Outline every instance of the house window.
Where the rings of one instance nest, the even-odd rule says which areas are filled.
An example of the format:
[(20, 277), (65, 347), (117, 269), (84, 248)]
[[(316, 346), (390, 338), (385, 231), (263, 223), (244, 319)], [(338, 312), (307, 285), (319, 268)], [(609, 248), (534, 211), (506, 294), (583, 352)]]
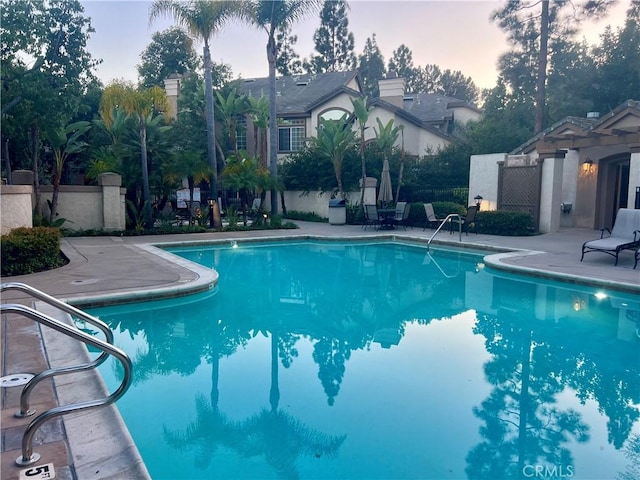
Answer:
[(278, 152), (290, 152), (299, 150), (303, 148), (305, 137), (305, 119), (279, 119), (278, 134)]
[(351, 113), (343, 109), (337, 108), (333, 108), (328, 110), (327, 110), (320, 114), (318, 118), (325, 120), (339, 120), (345, 115), (349, 116)]
[(236, 150), (247, 150), (247, 121), (245, 116), (239, 116), (236, 127)]

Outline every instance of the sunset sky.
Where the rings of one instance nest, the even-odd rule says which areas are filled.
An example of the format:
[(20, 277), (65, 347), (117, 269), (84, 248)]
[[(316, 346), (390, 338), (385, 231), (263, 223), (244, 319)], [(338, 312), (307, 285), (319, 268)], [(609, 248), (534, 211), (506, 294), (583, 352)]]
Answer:
[[(393, 51), (403, 43), (411, 49), (415, 67), (434, 63), (442, 69), (460, 70), (463, 74), (472, 78), (479, 88), (494, 87), (497, 75), (496, 64), (499, 56), (507, 50), (506, 36), (490, 19), (491, 13), (505, 1), (420, 0), (416, 1), (385, 1), (351, 0), (348, 14), (349, 26), (355, 37), (355, 54), (361, 55), (366, 39), (374, 33), (386, 63), (391, 57)], [(149, 43), (154, 32), (163, 30), (173, 25), (172, 18), (160, 18), (149, 26), (148, 13), (151, 2), (130, 0), (126, 1), (82, 0), (86, 15), (90, 17), (95, 30), (88, 43), (88, 49), (94, 58), (104, 59), (96, 73), (105, 84), (116, 78), (137, 81), (136, 65), (140, 62), (140, 55)], [(237, 23), (224, 27), (212, 41), (212, 57), (214, 61), (227, 63), (232, 67), (233, 78), (267, 77), (268, 71), (265, 48), (267, 34), (248, 25)], [(299, 40), (294, 48), (303, 60), (314, 52), (313, 34), (320, 24), (319, 14), (315, 13), (298, 23), (293, 29)], [(597, 43), (606, 25), (622, 26), (629, 1), (621, 1), (603, 21), (583, 26), (579, 38), (585, 37), (590, 44)], [(202, 54), (202, 46), (197, 44), (197, 52)]]

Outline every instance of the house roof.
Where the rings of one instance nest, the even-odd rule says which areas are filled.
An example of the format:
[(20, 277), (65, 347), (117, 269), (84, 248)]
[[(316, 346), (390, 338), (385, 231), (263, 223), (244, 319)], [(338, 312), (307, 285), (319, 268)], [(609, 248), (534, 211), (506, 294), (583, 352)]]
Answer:
[(598, 119), (587, 128), (579, 130), (570, 130), (551, 132), (538, 137), (535, 147), (538, 152), (549, 152), (554, 150), (571, 149), (577, 149), (592, 146), (627, 145), (640, 145), (640, 101), (634, 100), (628, 100), (614, 110)]
[[(327, 72), (319, 74), (311, 74), (284, 76), (276, 79), (277, 104), (277, 114), (281, 117), (310, 117), (312, 110), (342, 93), (354, 97), (363, 97), (360, 78), (357, 71)], [(437, 127), (454, 120), (454, 108), (465, 108), (480, 113), (479, 109), (473, 105), (458, 99), (439, 94), (427, 93), (404, 94), (403, 106), (399, 107), (381, 98), (370, 99), (370, 104), (390, 111), (406, 121), (443, 138), (449, 139), (450, 135), (445, 130)], [(269, 78), (240, 79), (238, 88), (241, 93), (254, 97), (269, 96)], [(355, 79), (358, 90), (351, 87)]]
[[(567, 148), (577, 140), (584, 144), (583, 139), (607, 136), (625, 138), (639, 132), (638, 125), (612, 127), (626, 117), (640, 118), (640, 100), (627, 100), (609, 113), (600, 117), (589, 118), (568, 116), (552, 125), (513, 150), (510, 154), (521, 154), (530, 152), (545, 144), (555, 143), (558, 148)], [(558, 142), (562, 143), (563, 147)]]
[(403, 105), (403, 109), (416, 117), (423, 122), (435, 124), (439, 124), (453, 119), (453, 108), (466, 108), (481, 114), (480, 109), (469, 103), (459, 99), (435, 93), (412, 93), (404, 95)]
[(409, 109), (401, 108), (391, 103), (379, 98), (375, 98), (371, 100), (370, 105), (387, 109), (399, 117), (406, 121), (441, 137), (449, 139), (450, 135), (445, 131), (434, 127), (433, 124), (443, 123), (441, 122), (447, 119), (442, 116), (440, 122), (430, 121), (424, 120), (413, 114)]
[[(348, 71), (346, 72), (328, 72), (320, 74), (285, 76), (276, 79), (277, 104), (277, 111), (279, 116), (309, 116), (314, 108), (343, 92), (353, 96), (359, 96), (363, 94), (347, 86), (355, 79), (360, 84), (360, 80), (357, 71)], [(268, 78), (245, 79), (240, 81), (239, 88), (240, 92), (254, 97), (269, 96), (269, 82)]]

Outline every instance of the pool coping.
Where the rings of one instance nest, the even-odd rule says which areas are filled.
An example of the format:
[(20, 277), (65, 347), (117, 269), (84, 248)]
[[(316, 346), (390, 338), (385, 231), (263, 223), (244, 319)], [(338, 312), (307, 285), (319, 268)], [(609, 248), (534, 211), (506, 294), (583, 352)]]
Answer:
[[(420, 246), (430, 245), (481, 254), (486, 265), (496, 269), (542, 278), (552, 279), (580, 285), (607, 287), (622, 291), (636, 293), (640, 292), (640, 285), (604, 280), (597, 280), (578, 276), (511, 264), (504, 261), (518, 257), (542, 254), (546, 252), (513, 248), (495, 247), (469, 242), (464, 244), (435, 240), (431, 242), (424, 238), (394, 233), (373, 236), (362, 235), (346, 236), (304, 234), (256, 237), (154, 242), (136, 244), (135, 247), (161, 259), (191, 271), (197, 277), (193, 280), (181, 280), (168, 286), (154, 287), (113, 293), (70, 296), (62, 300), (75, 306), (84, 307), (101, 306), (183, 296), (216, 289), (219, 277), (217, 272), (168, 252), (163, 248), (172, 247), (242, 243), (280, 242), (289, 240), (302, 241), (362, 242), (377, 243), (388, 241), (397, 241)], [(79, 478), (93, 478), (100, 471), (100, 478), (122, 478), (123, 472), (133, 474), (132, 478), (146, 479), (151, 478), (115, 403), (106, 408), (62, 417), (68, 437), (74, 467)], [(75, 361), (85, 361), (89, 356), (86, 346), (66, 337), (59, 339), (42, 329), (46, 349), (50, 359), (63, 353), (68, 362), (69, 352), (75, 352)], [(77, 394), (77, 386), (62, 379), (56, 379), (56, 390), (60, 400), (66, 402)], [(93, 426), (109, 426), (109, 432), (99, 436), (101, 444), (92, 448), (86, 425), (90, 418)], [(99, 371), (93, 370), (92, 381), (94, 390), (109, 395)], [(104, 445), (105, 434), (109, 440), (109, 445)]]

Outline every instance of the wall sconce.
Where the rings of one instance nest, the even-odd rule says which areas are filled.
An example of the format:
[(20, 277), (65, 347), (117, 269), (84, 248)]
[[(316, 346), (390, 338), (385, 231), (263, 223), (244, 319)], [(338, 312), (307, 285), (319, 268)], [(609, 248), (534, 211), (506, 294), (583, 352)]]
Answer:
[(478, 212), (480, 209), (481, 203), (483, 199), (484, 198), (480, 195), (476, 195), (474, 198), (476, 207), (477, 207)]
[(585, 161), (583, 163), (583, 170), (586, 172), (590, 172), (592, 168), (593, 164), (593, 160), (588, 157), (587, 157)]

